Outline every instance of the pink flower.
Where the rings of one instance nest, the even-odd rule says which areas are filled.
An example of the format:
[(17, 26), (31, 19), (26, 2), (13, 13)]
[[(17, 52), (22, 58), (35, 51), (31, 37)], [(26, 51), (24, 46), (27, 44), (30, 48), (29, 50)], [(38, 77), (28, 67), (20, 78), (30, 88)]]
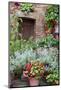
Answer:
[(23, 71), (23, 75), (24, 77), (28, 77), (28, 71)]

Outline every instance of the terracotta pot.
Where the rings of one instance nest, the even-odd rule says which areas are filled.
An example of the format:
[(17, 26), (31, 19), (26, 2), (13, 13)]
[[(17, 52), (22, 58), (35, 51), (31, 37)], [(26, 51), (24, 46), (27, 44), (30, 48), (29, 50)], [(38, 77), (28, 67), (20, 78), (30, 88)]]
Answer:
[(59, 26), (58, 22), (55, 26), (54, 37), (57, 39), (59, 39)]
[(37, 80), (34, 78), (29, 78), (29, 82), (30, 86), (38, 86), (39, 84), (39, 80)]
[(45, 33), (48, 34), (53, 34), (55, 31), (55, 27), (57, 24), (58, 23), (54, 20), (51, 20), (50, 22), (52, 25), (53, 26), (49, 29), (47, 25), (45, 25)]
[(49, 26), (45, 25), (45, 34), (48, 35), (46, 34), (51, 34), (52, 30), (47, 27)]
[(51, 34), (51, 29), (49, 29), (44, 32), (47, 34)]
[(59, 34), (54, 34), (54, 38), (58, 40), (59, 40)]

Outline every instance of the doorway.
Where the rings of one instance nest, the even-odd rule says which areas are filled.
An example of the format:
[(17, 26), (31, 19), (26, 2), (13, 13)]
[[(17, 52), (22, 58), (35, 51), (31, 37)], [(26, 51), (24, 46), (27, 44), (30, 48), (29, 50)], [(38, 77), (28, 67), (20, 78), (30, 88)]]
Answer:
[(35, 33), (34, 33), (35, 21), (34, 19), (24, 18), (22, 18), (23, 23), (22, 24), (22, 32), (21, 30), (22, 38), (25, 39), (29, 39), (31, 37), (35, 38), (34, 37)]

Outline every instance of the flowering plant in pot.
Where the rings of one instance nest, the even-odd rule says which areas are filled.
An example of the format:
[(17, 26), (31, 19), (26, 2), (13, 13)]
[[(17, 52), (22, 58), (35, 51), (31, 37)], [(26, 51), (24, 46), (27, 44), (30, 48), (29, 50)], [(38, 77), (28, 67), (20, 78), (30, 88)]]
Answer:
[(42, 76), (43, 76), (45, 69), (44, 68), (44, 64), (38, 61), (33, 61), (31, 62), (26, 64), (25, 66), (25, 70), (23, 72), (23, 76), (28, 78), (30, 86), (35, 86), (39, 85), (39, 81)]

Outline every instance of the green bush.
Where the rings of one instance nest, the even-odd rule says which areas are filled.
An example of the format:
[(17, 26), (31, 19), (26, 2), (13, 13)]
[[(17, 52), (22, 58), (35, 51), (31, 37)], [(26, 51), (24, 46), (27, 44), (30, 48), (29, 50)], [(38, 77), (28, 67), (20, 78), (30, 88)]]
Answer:
[(47, 35), (47, 36), (42, 38), (38, 40), (38, 46), (40, 47), (44, 47), (44, 46), (48, 47), (57, 46), (59, 45), (59, 41), (52, 37), (54, 36), (51, 35)]
[(53, 72), (48, 75), (47, 75), (46, 79), (48, 83), (55, 84), (59, 84), (59, 72), (56, 70), (53, 71)]
[[(18, 27), (19, 25), (18, 18), (14, 13), (10, 18), (10, 36), (9, 41), (10, 39), (9, 43), (10, 55), (14, 54), (14, 52), (18, 51), (16, 50), (20, 50), (20, 48), (21, 44), (18, 36)], [(20, 18), (21, 23), (22, 21), (22, 19)]]
[(23, 52), (16, 51), (14, 54), (14, 57), (12, 54), (10, 57), (10, 62), (9, 60), (10, 66), (10, 71), (12, 72), (16, 71), (18, 66), (23, 67), (24, 67), (24, 65), (28, 62), (32, 60), (36, 60), (36, 53), (34, 53), (32, 49), (31, 50), (27, 50)]
[(14, 40), (10, 40), (10, 54), (14, 54), (14, 52), (19, 51), (23, 52), (24, 51), (27, 49), (27, 50), (31, 49), (35, 50), (40, 47), (51, 47), (58, 46), (59, 45), (59, 41), (55, 39), (54, 39), (52, 35), (49, 35), (45, 37), (38, 40), (32, 40), (32, 38), (29, 38), (29, 40), (25, 40), (21, 39), (20, 40), (18, 39)]
[(59, 21), (59, 5), (49, 5), (46, 11), (45, 18), (46, 23), (48, 26), (48, 28), (52, 28), (53, 27), (53, 23), (50, 22), (54, 20), (55, 21)]
[(26, 12), (28, 13), (33, 11), (33, 5), (29, 3), (22, 3), (21, 6), (21, 11)]
[(29, 40), (25, 40), (21, 39), (20, 40), (18, 39), (14, 40), (10, 40), (10, 50), (11, 54), (14, 54), (14, 52), (19, 51), (23, 52), (24, 51), (27, 49), (27, 50), (31, 49), (35, 50), (37, 47), (37, 45), (35, 41), (33, 40), (31, 39), (33, 38), (29, 38)]

